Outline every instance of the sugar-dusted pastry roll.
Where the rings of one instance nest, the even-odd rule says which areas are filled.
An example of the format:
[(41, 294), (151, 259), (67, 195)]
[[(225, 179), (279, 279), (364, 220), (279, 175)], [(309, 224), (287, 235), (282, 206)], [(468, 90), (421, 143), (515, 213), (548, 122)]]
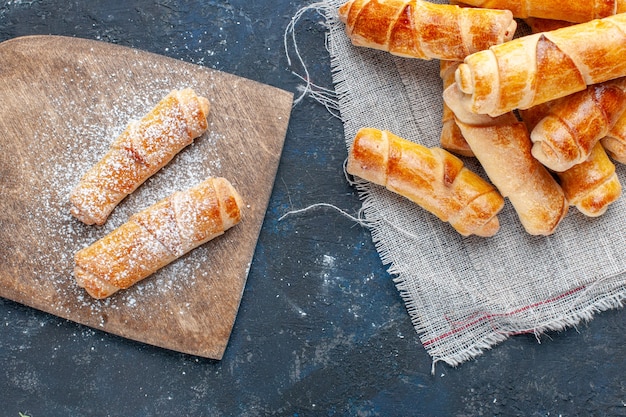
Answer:
[(208, 99), (198, 96), (192, 89), (173, 91), (164, 98), (146, 115), (140, 120), (129, 123), (127, 127), (113, 143), (102, 159), (83, 175), (78, 184), (70, 194), (71, 214), (86, 224), (102, 225), (116, 206), (146, 180), (164, 166), (179, 152), (196, 138), (204, 133), (208, 127), (207, 116), (210, 107)]
[[(471, 157), (473, 153), (468, 145), (456, 123), (454, 114), (444, 101), (442, 113), (442, 126), (440, 134), (440, 144), (443, 149), (459, 155)], [(454, 73), (461, 61), (440, 61), (440, 74), (443, 84), (444, 90), (454, 82)]]
[(546, 166), (554, 171), (561, 172), (587, 160), (596, 143), (608, 134), (626, 109), (626, 78), (622, 78), (592, 85), (581, 91), (544, 104), (548, 110), (532, 129), (530, 137), (533, 143), (532, 152), (533, 156)]
[(561, 185), (571, 205), (576, 207), (579, 211), (587, 216), (596, 217), (605, 213), (609, 205), (620, 197), (622, 188), (619, 180), (615, 172), (615, 166), (610, 160), (600, 143), (596, 143), (586, 161), (576, 165), (565, 171), (558, 174)]
[(568, 211), (568, 202), (560, 186), (543, 165), (532, 156), (529, 133), (525, 125), (517, 120), (512, 112), (494, 118), (469, 112), (461, 103), (462, 94), (456, 83), (444, 90), (444, 99), (455, 115), (457, 123), (469, 145), (491, 181), (505, 198), (509, 199), (526, 231), (532, 235), (548, 235), (553, 233)]
[(91, 296), (98, 299), (108, 297), (119, 290), (128, 288), (195, 248), (220, 235), (241, 221), (242, 199), (229, 181), (223, 178), (210, 178), (185, 191), (178, 191), (150, 207), (134, 215), (125, 223), (104, 237), (76, 253), (74, 275), (79, 286), (84, 287)]
[(566, 1), (558, 0), (463, 0), (466, 4), (477, 7), (510, 10), (516, 18), (538, 17), (540, 18), (562, 20), (579, 23), (605, 17), (626, 11), (626, 1), (622, 0), (570, 0)]
[(510, 11), (467, 8), (451, 5), (436, 4), (421, 0), (350, 0), (341, 6), (338, 11), (340, 19), (346, 24), (346, 32), (354, 45), (387, 51), (395, 55), (406, 57), (426, 59), (461, 60), (469, 54), (512, 39), (517, 26)]
[(515, 109), (524, 109), (583, 90), (590, 85), (626, 76), (626, 13), (612, 16), (554, 30), (521, 37), (468, 56), (456, 71), (455, 80), (463, 94), (463, 104), (470, 112), (497, 116)]
[(371, 128), (363, 128), (357, 134), (350, 148), (346, 172), (384, 187), (407, 198), (433, 214), (443, 221), (450, 223), (452, 227), (464, 236), (475, 234), (484, 237), (492, 236), (500, 229), (497, 215), (504, 205), (504, 200), (492, 185), (465, 167), (459, 158), (440, 148), (428, 148), (397, 136), (389, 132)]

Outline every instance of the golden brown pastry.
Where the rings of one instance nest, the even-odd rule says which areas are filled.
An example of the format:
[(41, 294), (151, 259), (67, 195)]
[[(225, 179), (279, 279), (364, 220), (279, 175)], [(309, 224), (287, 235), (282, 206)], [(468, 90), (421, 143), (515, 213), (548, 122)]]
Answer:
[[(560, 20), (549, 19), (536, 17), (529, 17), (524, 19), (524, 21), (529, 27), (533, 33), (547, 32), (559, 29), (565, 27), (573, 25), (574, 23), (568, 21)], [(586, 21), (582, 21), (578, 23), (582, 23)]]
[(339, 17), (346, 25), (346, 32), (354, 45), (387, 51), (398, 56), (426, 59), (461, 60), (471, 53), (485, 49), (490, 46), (510, 40), (513, 36), (517, 26), (510, 11), (467, 8), (461, 8), (455, 5), (444, 5), (431, 3), (421, 0), (351, 0), (339, 7)]
[[(442, 116), (442, 128), (440, 134), (440, 143), (442, 148), (459, 155), (471, 157), (473, 153), (464, 138), (455, 120), (454, 114), (444, 101)], [(440, 75), (442, 79), (444, 90), (454, 82), (454, 73), (461, 61), (440, 61)]]
[(497, 9), (508, 9), (513, 13), (514, 17), (521, 18), (536, 17), (550, 19), (563, 20), (573, 22), (584, 22), (605, 17), (626, 11), (626, 2), (623, 0), (570, 0), (566, 1), (558, 0), (463, 0), (466, 4), (477, 7)]
[(192, 89), (173, 91), (164, 98), (146, 115), (139, 122), (131, 122), (118, 138), (113, 142), (108, 151), (100, 161), (84, 174), (79, 183), (70, 194), (71, 214), (86, 224), (102, 225), (115, 207), (146, 180), (164, 166), (180, 151), (197, 137), (204, 133), (208, 126), (207, 117), (209, 110), (209, 103), (206, 98), (197, 96)]
[(590, 85), (626, 76), (626, 13), (550, 31), (524, 36), (473, 54), (467, 57), (457, 70), (455, 76), (456, 82), (464, 94), (463, 105), (472, 112), (497, 116), (515, 109), (524, 109), (583, 90)]
[(464, 167), (462, 161), (450, 153), (440, 148), (428, 148), (399, 137), (389, 132), (371, 128), (363, 128), (356, 135), (350, 149), (347, 166), (347, 172), (379, 185), (407, 198), (435, 215), (444, 222), (448, 222), (463, 236), (474, 235), (486, 237), (494, 235), (499, 229), (497, 214), (503, 207), (504, 201), (494, 187), (476, 174)]
[(600, 143), (596, 143), (586, 161), (574, 166), (563, 172), (558, 173), (559, 180), (571, 206), (576, 206), (579, 211), (587, 216), (596, 217), (605, 213), (609, 205), (618, 199), (621, 194), (621, 184), (615, 172), (615, 166), (610, 160)]
[(568, 203), (561, 188), (545, 167), (531, 155), (531, 143), (528, 131), (523, 123), (518, 121), (512, 112), (507, 113), (496, 118), (485, 115), (479, 115), (467, 111), (460, 101), (463, 94), (455, 83), (444, 91), (444, 100), (455, 114), (459, 126), (465, 138), (491, 181), (505, 198), (509, 199), (526, 231), (533, 235), (548, 235), (553, 233), (568, 211)]
[(210, 178), (189, 189), (175, 193), (146, 209), (132, 216), (129, 221), (94, 243), (76, 253), (74, 275), (79, 286), (84, 287), (91, 296), (98, 299), (107, 297), (119, 290), (128, 288), (191, 250), (220, 235), (240, 221), (242, 204), (241, 197), (229, 182), (223, 178)]
[(606, 151), (614, 160), (623, 164), (626, 164), (626, 112), (623, 112), (622, 114), (612, 127), (609, 132), (600, 142)]
[(548, 102), (539, 104), (528, 109), (520, 110), (518, 113), (526, 126), (528, 131), (531, 132), (538, 123), (548, 114), (551, 102)]
[(595, 144), (605, 137), (626, 108), (626, 78), (622, 78), (599, 84), (594, 84), (582, 91), (547, 103), (547, 112), (531, 131), (531, 139), (533, 143), (532, 155), (549, 168), (557, 172), (561, 172), (587, 160)]
[[(613, 125), (605, 137), (599, 140), (604, 149), (615, 161), (626, 164), (626, 112), (623, 112)], [(531, 17), (524, 20), (534, 33), (544, 32), (554, 30), (572, 25), (572, 23), (565, 21)], [(548, 108), (551, 102), (547, 102), (532, 107), (528, 109), (520, 111), (529, 131), (533, 131), (532, 130), (543, 116), (548, 113)], [(617, 5), (618, 9), (618, 13), (623, 13), (626, 6), (626, 1), (620, 0)]]

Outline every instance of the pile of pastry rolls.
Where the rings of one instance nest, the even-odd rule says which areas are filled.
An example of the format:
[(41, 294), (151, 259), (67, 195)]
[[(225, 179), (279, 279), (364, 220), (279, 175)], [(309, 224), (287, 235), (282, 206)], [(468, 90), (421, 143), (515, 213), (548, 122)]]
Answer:
[[(375, 129), (365, 128), (358, 132), (349, 153), (347, 169), (349, 173), (384, 186), (410, 199), (452, 226), (463, 235), (491, 236), (497, 232), (498, 197), (509, 199), (524, 229), (531, 235), (551, 235), (572, 206), (589, 217), (600, 216), (621, 196), (621, 187), (613, 162), (626, 163), (626, 0), (574, 0), (567, 2), (552, 0), (465, 0), (464, 4), (435, 4), (420, 0), (349, 0), (337, 12), (353, 45), (383, 50), (406, 58), (439, 59), (444, 101), (440, 146), (429, 150), (441, 160), (435, 164), (427, 151), (411, 149), (417, 144), (387, 132), (375, 133)], [(465, 157), (476, 157), (491, 184), (476, 187), (476, 179), (465, 185), (449, 175), (449, 167), (459, 165), (452, 153)], [(386, 138), (377, 145), (376, 151), (362, 152), (363, 136), (380, 136)], [(520, 18), (533, 30), (530, 35), (514, 37)], [(381, 178), (395, 176), (405, 178), (399, 186)], [(389, 145), (396, 140), (407, 141), (404, 145)], [(416, 154), (424, 155), (420, 162)], [(397, 174), (400, 166), (405, 172)]]

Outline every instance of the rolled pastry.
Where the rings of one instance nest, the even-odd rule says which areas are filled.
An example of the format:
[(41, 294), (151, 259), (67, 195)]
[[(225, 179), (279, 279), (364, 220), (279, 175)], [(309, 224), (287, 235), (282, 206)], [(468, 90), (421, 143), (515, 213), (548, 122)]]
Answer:
[[(529, 17), (524, 19), (524, 21), (529, 27), (533, 33), (547, 32), (570, 26), (575, 23), (563, 20), (558, 20), (542, 18), (534, 17)], [(582, 23), (586, 21), (582, 21), (578, 23)], [(592, 18), (587, 20), (593, 20)]]
[(495, 118), (485, 115), (480, 115), (468, 112), (461, 103), (462, 94), (456, 83), (444, 90), (444, 100), (453, 111), (463, 135), (491, 181), (505, 198), (509, 199), (526, 231), (532, 235), (548, 235), (553, 233), (568, 211), (568, 202), (560, 186), (543, 165), (531, 155), (531, 143), (528, 131), (523, 123), (518, 121), (514, 114), (510, 112)]
[(399, 137), (389, 132), (371, 128), (363, 128), (356, 135), (350, 149), (347, 166), (347, 172), (384, 187), (407, 198), (433, 214), (443, 221), (448, 223), (463, 236), (474, 235), (486, 237), (494, 235), (499, 229), (498, 213), (504, 205), (504, 201), (494, 187), (476, 174), (464, 167), (462, 161), (450, 153), (440, 148), (428, 148)]
[(561, 172), (587, 160), (595, 144), (607, 135), (626, 109), (626, 78), (621, 78), (599, 84), (594, 84), (577, 93), (546, 103), (547, 111), (542, 119), (533, 128), (530, 136), (533, 143), (532, 155), (549, 168), (557, 172)]
[(551, 102), (547, 102), (545, 103), (539, 104), (528, 109), (517, 111), (526, 126), (528, 131), (531, 132), (534, 128), (549, 112)]
[(493, 45), (512, 39), (517, 26), (510, 11), (464, 8), (454, 5), (436, 4), (421, 0), (350, 0), (339, 8), (339, 17), (346, 25), (346, 32), (354, 45), (387, 51), (392, 54), (407, 57), (426, 59), (462, 60), (465, 56)]
[(139, 122), (131, 122), (121, 134), (112, 144), (102, 159), (83, 175), (79, 183), (70, 194), (71, 214), (86, 224), (102, 225), (112, 211), (123, 199), (164, 166), (179, 152), (197, 137), (204, 133), (208, 126), (207, 117), (210, 108), (208, 99), (198, 96), (192, 89), (173, 91), (164, 98), (146, 115)]
[(600, 143), (596, 143), (587, 160), (563, 172), (558, 173), (559, 180), (567, 198), (572, 206), (576, 206), (578, 210), (586, 216), (595, 217), (599, 216), (606, 212), (608, 206), (620, 197), (622, 188), (619, 180), (615, 172), (615, 166), (610, 160)]
[(615, 123), (609, 132), (600, 142), (608, 154), (616, 161), (623, 164), (626, 164), (626, 111), (621, 116)]
[(623, 164), (626, 164), (626, 111), (624, 111), (611, 128), (605, 137), (601, 139), (600, 143), (601, 143), (607, 153), (616, 161)]
[(521, 37), (468, 56), (456, 71), (455, 78), (460, 90), (464, 93), (463, 104), (470, 112), (497, 116), (515, 109), (524, 109), (583, 90), (590, 85), (626, 76), (626, 13), (616, 15), (554, 30)]
[[(442, 148), (446, 150), (459, 155), (471, 157), (473, 153), (468, 145), (456, 123), (454, 114), (444, 101), (442, 115), (442, 128), (440, 134), (440, 143)], [(461, 61), (440, 61), (440, 74), (443, 84), (444, 90), (454, 82), (454, 73)]]
[(466, 4), (477, 7), (497, 9), (506, 9), (511, 10), (515, 18), (521, 18), (536, 17), (548, 19), (562, 20), (579, 23), (605, 17), (626, 11), (626, 2), (623, 0), (569, 0), (567, 1), (557, 0), (463, 0)]
[(229, 182), (223, 178), (210, 178), (187, 190), (176, 192), (150, 207), (132, 216), (127, 222), (96, 242), (76, 253), (74, 275), (79, 286), (84, 287), (91, 296), (98, 299), (107, 297), (121, 289), (125, 289), (147, 277), (191, 250), (220, 235), (240, 221), (242, 204), (241, 197)]

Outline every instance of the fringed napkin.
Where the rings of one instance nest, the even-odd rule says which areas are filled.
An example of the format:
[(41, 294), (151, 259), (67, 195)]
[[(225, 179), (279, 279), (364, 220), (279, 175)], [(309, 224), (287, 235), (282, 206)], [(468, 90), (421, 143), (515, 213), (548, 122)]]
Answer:
[[(516, 334), (533, 333), (538, 337), (546, 331), (559, 330), (591, 318), (596, 312), (621, 306), (626, 295), (625, 277), (626, 265), (626, 197), (614, 203), (601, 218), (587, 218), (572, 208), (552, 237), (529, 236), (521, 226), (512, 206), (508, 202), (500, 215), (501, 230), (492, 238), (462, 237), (449, 226), (409, 201), (375, 185), (357, 179), (356, 185), (363, 200), (364, 215), (383, 263), (387, 265), (423, 345), (433, 359), (433, 367), (439, 360), (455, 367)], [(310, 5), (325, 17), (328, 32), (327, 47), (330, 52), (337, 108), (344, 124), (347, 149), (360, 127), (384, 129), (426, 146), (439, 146), (442, 109), (442, 82), (439, 75), (439, 62), (395, 57), (388, 53), (352, 46), (336, 13), (343, 0), (326, 0)], [(463, 158), (467, 166), (484, 176), (481, 167), (470, 158)], [(626, 184), (626, 169), (618, 165), (618, 177)]]

